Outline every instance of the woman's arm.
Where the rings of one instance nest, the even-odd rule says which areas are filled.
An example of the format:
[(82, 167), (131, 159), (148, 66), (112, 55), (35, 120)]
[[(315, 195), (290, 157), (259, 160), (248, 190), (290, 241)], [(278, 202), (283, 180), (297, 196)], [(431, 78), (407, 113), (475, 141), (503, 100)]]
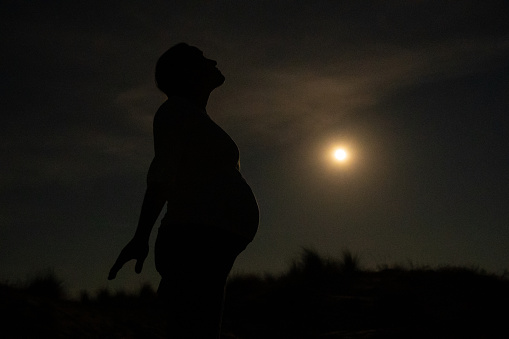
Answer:
[(148, 243), (151, 231), (163, 207), (166, 202), (166, 194), (164, 188), (153, 185), (149, 185), (146, 190), (143, 202), (137, 229), (133, 239), (135, 239), (140, 242)]
[(111, 280), (115, 278), (119, 270), (129, 261), (134, 259), (136, 262), (135, 269), (136, 273), (140, 273), (142, 269), (144, 261), (148, 255), (149, 247), (149, 240), (152, 229), (166, 201), (165, 188), (154, 185), (148, 185), (145, 194), (138, 224), (135, 234), (132, 240), (124, 247), (109, 273), (108, 279)]
[(154, 118), (154, 140), (155, 156), (150, 166), (147, 177), (147, 186), (136, 231), (134, 236), (130, 242), (124, 247), (109, 273), (108, 279), (114, 279), (118, 271), (122, 268), (124, 264), (131, 260), (136, 260), (135, 272), (140, 273), (144, 262), (148, 254), (149, 248), (149, 240), (152, 229), (164, 205), (168, 199), (170, 193), (175, 194), (175, 187), (177, 172), (177, 168), (181, 159), (183, 138), (187, 133), (185, 129), (187, 125), (180, 120), (173, 121), (171, 116), (180, 116), (178, 109), (164, 104), (156, 114)]

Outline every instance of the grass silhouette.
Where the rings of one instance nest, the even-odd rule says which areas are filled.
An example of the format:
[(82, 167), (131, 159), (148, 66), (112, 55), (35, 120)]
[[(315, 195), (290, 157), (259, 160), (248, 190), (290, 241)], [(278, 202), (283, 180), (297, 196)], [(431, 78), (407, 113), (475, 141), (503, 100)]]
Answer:
[(58, 277), (53, 269), (48, 269), (38, 273), (33, 277), (29, 279), (26, 285), (26, 291), (33, 296), (44, 297), (52, 299), (62, 299), (66, 297), (66, 293), (64, 283), (65, 282)]
[(294, 262), (287, 272), (278, 277), (237, 276), (231, 279), (228, 288), (225, 318), (230, 331), (245, 339), (254, 338), (471, 338), (499, 338), (509, 334), (504, 324), (509, 314), (504, 306), (509, 300), (509, 281), (501, 277), (488, 274), (482, 270), (457, 267), (445, 267), (434, 269), (428, 267), (405, 269), (401, 267), (383, 269), (376, 271), (362, 270), (357, 256), (346, 250), (338, 261), (324, 258), (314, 251), (305, 248), (300, 259)]
[[(236, 339), (267, 338), (509, 338), (506, 322), (509, 315), (506, 305), (509, 301), (509, 281), (503, 276), (494, 275), (477, 268), (451, 267), (385, 267), (375, 270), (362, 269), (359, 257), (345, 250), (339, 259), (325, 258), (315, 251), (305, 248), (287, 271), (279, 275), (238, 275), (230, 278), (227, 289), (223, 326), (224, 338)], [(165, 314), (159, 304), (154, 289), (148, 284), (141, 286), (139, 291), (131, 293), (119, 292), (113, 293), (104, 288), (93, 294), (83, 290), (78, 301), (65, 299), (64, 283), (49, 269), (25, 283), (16, 285), (0, 284), (0, 311), (4, 314), (2, 338), (39, 338), (43, 337), (62, 338), (163, 338)]]

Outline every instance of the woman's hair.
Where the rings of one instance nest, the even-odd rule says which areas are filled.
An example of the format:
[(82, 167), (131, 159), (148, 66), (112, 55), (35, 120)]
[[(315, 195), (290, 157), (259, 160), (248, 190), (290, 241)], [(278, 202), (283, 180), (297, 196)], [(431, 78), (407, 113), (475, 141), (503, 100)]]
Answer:
[(169, 49), (161, 55), (156, 64), (155, 73), (155, 79), (157, 87), (168, 96), (172, 94), (179, 94), (186, 91), (188, 86), (186, 80), (191, 74), (191, 70), (196, 67), (198, 58), (202, 55), (200, 50), (185, 43), (179, 43)]

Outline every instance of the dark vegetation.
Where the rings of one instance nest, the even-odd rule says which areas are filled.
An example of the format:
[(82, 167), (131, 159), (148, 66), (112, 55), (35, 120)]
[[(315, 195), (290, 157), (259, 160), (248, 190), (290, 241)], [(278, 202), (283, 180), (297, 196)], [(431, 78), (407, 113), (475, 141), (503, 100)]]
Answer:
[[(479, 269), (457, 267), (421, 268), (386, 267), (375, 270), (361, 269), (358, 258), (346, 250), (340, 259), (329, 260), (310, 250), (304, 250), (300, 258), (296, 260), (287, 272), (278, 276), (239, 275), (231, 277), (228, 284), (223, 327), (224, 338), (252, 339), (273, 338), (508, 338), (509, 300), (509, 281), (505, 277), (487, 273)], [(151, 285), (144, 285), (137, 293), (111, 292), (103, 289), (93, 294), (83, 291), (79, 300), (67, 300), (63, 282), (51, 270), (30, 279), (26, 284), (0, 284), (0, 310), (2, 314), (2, 337), (9, 338), (164, 338), (164, 316)]]

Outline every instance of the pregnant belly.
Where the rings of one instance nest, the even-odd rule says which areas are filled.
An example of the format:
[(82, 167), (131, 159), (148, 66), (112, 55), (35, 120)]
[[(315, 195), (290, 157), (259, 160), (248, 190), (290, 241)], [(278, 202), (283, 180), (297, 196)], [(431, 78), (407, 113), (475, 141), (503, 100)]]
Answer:
[(259, 220), (259, 208), (255, 197), (251, 189), (244, 179), (240, 179), (228, 187), (228, 196), (225, 200), (225, 227), (228, 227), (232, 232), (252, 240), (254, 237), (258, 228)]
[(259, 217), (259, 211), (256, 199), (250, 187), (242, 177), (239, 172), (235, 171), (237, 173), (230, 173), (226, 175), (207, 180), (206, 183), (201, 182), (194, 185), (183, 184), (179, 194), (176, 195), (168, 205), (168, 212), (165, 218), (165, 223), (177, 223), (200, 224), (213, 226), (238, 235), (249, 241), (253, 239), (258, 229)]

